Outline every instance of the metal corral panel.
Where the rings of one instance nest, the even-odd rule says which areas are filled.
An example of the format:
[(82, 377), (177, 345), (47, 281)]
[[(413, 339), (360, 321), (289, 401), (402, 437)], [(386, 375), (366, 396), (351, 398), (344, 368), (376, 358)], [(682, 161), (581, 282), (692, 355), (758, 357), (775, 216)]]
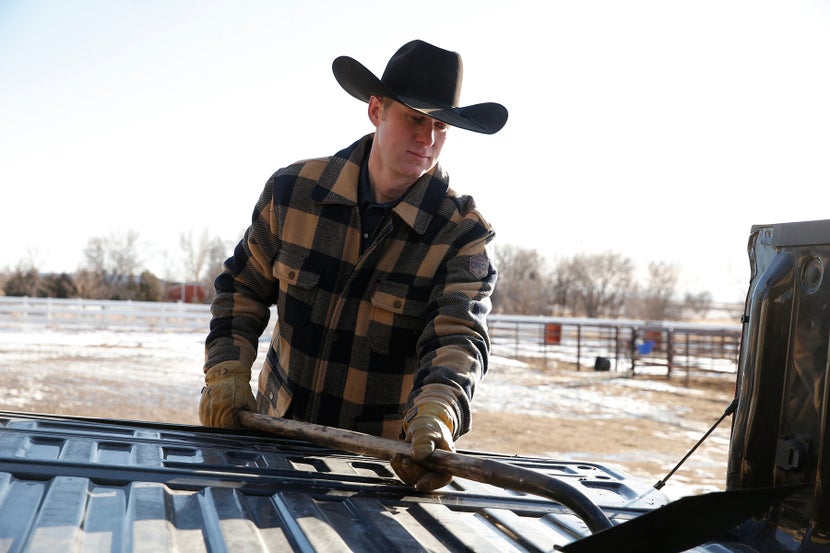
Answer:
[[(549, 551), (590, 533), (583, 522), (561, 504), (535, 496), (514, 492), (460, 478), (437, 493), (419, 493), (401, 484), (385, 461), (329, 450), (303, 442), (246, 434), (216, 432), (199, 427), (33, 415), (0, 411), (0, 552), (149, 551), (215, 552), (228, 551), (356, 551), (379, 552), (402, 551)], [(637, 501), (648, 486), (597, 464), (473, 454), (509, 462), (569, 480), (603, 508), (616, 524), (666, 503), (658, 492)]]

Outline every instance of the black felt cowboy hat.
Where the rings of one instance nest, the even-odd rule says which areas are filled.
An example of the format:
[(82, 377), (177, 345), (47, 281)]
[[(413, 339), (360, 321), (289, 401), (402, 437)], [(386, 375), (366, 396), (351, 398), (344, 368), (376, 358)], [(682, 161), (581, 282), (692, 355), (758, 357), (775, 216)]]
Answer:
[(459, 106), (463, 69), (460, 55), (437, 47), (420, 40), (414, 40), (401, 47), (390, 59), (381, 79), (351, 57), (341, 56), (335, 59), (332, 66), (335, 77), (340, 85), (355, 98), (367, 102), (372, 95), (391, 98), (413, 109), (449, 125), (485, 134), (493, 134), (500, 130), (506, 122), (508, 115), (507, 108), (497, 103), (483, 103), (466, 106)]

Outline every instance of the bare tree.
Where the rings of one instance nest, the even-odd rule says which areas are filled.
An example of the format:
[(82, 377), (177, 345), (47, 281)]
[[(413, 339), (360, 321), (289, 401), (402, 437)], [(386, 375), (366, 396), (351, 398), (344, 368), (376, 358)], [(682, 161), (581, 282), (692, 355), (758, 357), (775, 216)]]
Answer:
[(37, 269), (31, 267), (27, 268), (19, 267), (11, 273), (5, 281), (3, 287), (3, 292), (5, 296), (32, 297), (40, 297), (40, 279)]
[(3, 291), (6, 296), (13, 296), (41, 297), (45, 294), (42, 293), (43, 284), (38, 267), (38, 263), (36, 259), (36, 252), (27, 249), (27, 256), (19, 262), (15, 270), (7, 276), (3, 285)]
[(194, 237), (193, 229), (181, 234), (179, 242), (183, 257), (184, 272), (186, 281), (197, 282), (201, 279), (208, 258), (210, 246), (207, 229), (203, 229), (198, 237)]
[(201, 281), (206, 294), (205, 301), (210, 302), (215, 298), (216, 292), (214, 286), (215, 279), (223, 272), (225, 260), (230, 257), (230, 252), (233, 247), (220, 238), (216, 237), (210, 241), (208, 246), (206, 268), (204, 275)]
[(682, 309), (692, 318), (698, 318), (702, 319), (706, 317), (712, 306), (712, 295), (708, 292), (701, 292), (696, 294), (686, 293), (684, 297)]
[(648, 279), (645, 287), (640, 295), (639, 316), (649, 320), (666, 320), (677, 319), (680, 315), (680, 310), (674, 298), (680, 273), (675, 265), (665, 262), (653, 262), (648, 264)]
[(545, 260), (536, 250), (523, 248), (511, 245), (503, 245), (496, 249), (495, 261), (499, 276), (495, 291), (493, 295), (494, 311), (505, 313), (533, 315), (538, 314), (547, 314), (550, 301), (551, 281), (545, 265)]
[(90, 238), (84, 252), (85, 262), (79, 273), (79, 279), (83, 281), (78, 287), (88, 293), (95, 294), (86, 297), (120, 299), (131, 299), (137, 288), (137, 283), (134, 279), (140, 263), (138, 248), (139, 232), (130, 230), (125, 233), (111, 233), (106, 236)]
[(551, 314), (561, 316), (571, 316), (579, 312), (580, 307), (579, 305), (577, 291), (577, 276), (571, 269), (571, 264), (570, 260), (560, 260), (556, 262), (552, 275), (551, 300)]
[(572, 292), (586, 317), (619, 317), (627, 298), (635, 288), (634, 265), (630, 259), (619, 254), (611, 251), (599, 254), (577, 254), (561, 269), (567, 272), (566, 278), (572, 285)]
[(73, 280), (78, 298), (99, 299), (108, 298), (108, 289), (101, 275), (91, 270), (81, 268), (75, 272)]
[(180, 246), (184, 256), (185, 277), (188, 282), (200, 284), (205, 296), (204, 301), (211, 301), (215, 296), (215, 291), (213, 285), (214, 279), (224, 270), (224, 262), (230, 255), (231, 246), (219, 237), (210, 238), (205, 228), (198, 237), (194, 237), (193, 231), (189, 231), (180, 235)]

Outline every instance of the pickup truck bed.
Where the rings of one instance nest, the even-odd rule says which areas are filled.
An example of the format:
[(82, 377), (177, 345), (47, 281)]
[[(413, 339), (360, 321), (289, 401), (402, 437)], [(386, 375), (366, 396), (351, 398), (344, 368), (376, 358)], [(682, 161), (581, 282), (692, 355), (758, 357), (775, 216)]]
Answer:
[[(590, 533), (586, 525), (569, 510), (555, 501), (460, 478), (436, 493), (419, 493), (401, 484), (386, 461), (326, 449), (313, 444), (247, 432), (235, 433), (188, 426), (4, 412), (0, 412), (0, 552), (150, 551), (326, 551), (384, 552), (395, 551), (550, 551)], [(601, 507), (615, 525), (667, 503), (663, 494), (617, 470), (591, 463), (473, 453), (530, 468), (571, 482)]]

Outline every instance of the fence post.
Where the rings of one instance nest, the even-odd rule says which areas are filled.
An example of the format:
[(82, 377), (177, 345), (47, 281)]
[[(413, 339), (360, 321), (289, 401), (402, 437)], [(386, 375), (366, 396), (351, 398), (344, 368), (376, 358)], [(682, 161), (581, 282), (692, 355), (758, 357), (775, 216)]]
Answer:
[(674, 334), (673, 330), (670, 326), (666, 331), (667, 349), (667, 377), (671, 378), (671, 374), (673, 367), (673, 357), (674, 353), (673, 349), (674, 345), (673, 344)]
[(519, 329), (520, 327), (517, 321), (514, 325), (514, 354), (517, 358), (519, 355), (519, 342), (520, 344)]
[(639, 335), (639, 331), (637, 326), (633, 326), (631, 329), (630, 352), (631, 360), (631, 369), (632, 377), (635, 373), (636, 363), (636, 358), (638, 354), (637, 343)]
[(685, 357), (686, 361), (685, 363), (685, 367), (688, 376), (690, 365), (690, 333), (686, 331), (685, 336)]

